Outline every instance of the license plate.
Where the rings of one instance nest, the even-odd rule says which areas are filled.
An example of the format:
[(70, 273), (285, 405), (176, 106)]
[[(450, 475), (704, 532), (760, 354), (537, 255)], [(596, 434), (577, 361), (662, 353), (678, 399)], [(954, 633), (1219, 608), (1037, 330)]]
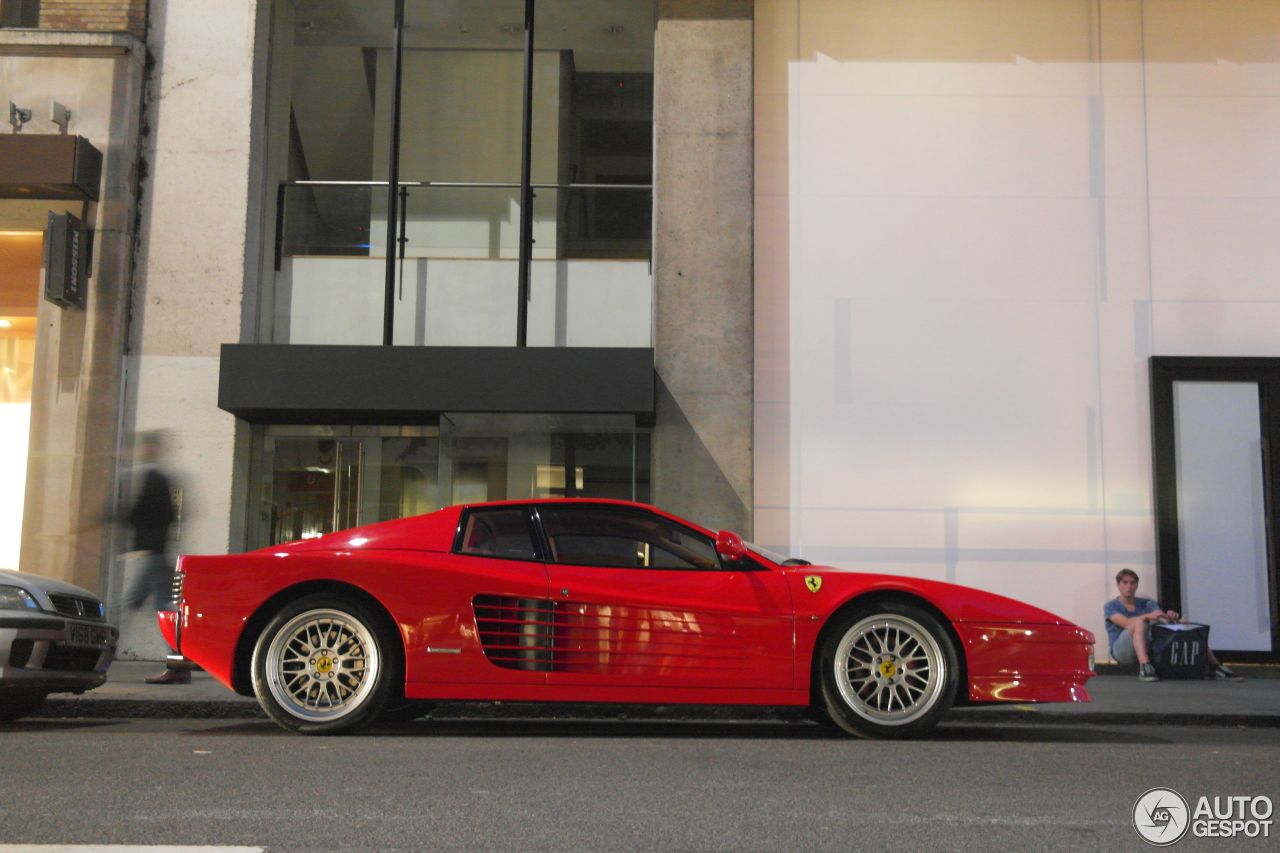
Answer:
[(72, 623), (68, 627), (69, 631), (68, 638), (70, 645), (100, 648), (107, 646), (108, 636), (107, 628)]

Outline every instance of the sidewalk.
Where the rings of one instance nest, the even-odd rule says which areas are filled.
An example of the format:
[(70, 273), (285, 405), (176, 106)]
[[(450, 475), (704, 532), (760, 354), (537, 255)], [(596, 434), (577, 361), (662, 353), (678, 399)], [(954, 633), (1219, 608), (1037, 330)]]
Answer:
[[(954, 709), (948, 717), (950, 721), (1050, 724), (1104, 724), (1224, 725), (1280, 728), (1280, 679), (1273, 668), (1257, 669), (1258, 676), (1240, 682), (1192, 681), (1139, 682), (1132, 674), (1100, 674), (1087, 684), (1093, 699), (1091, 703), (999, 706)], [(161, 671), (163, 664), (120, 660), (112, 665), (106, 685), (80, 696), (52, 695), (37, 716), (73, 718), (266, 718), (254, 698), (235, 695), (202, 671), (194, 672), (189, 685), (147, 685), (144, 679)], [(792, 720), (804, 717), (800, 709), (703, 706), (679, 706), (512, 704), (496, 707), (491, 703), (444, 703), (432, 717), (454, 719), (485, 719), (504, 716), (546, 719), (608, 719), (612, 718), (690, 720)]]

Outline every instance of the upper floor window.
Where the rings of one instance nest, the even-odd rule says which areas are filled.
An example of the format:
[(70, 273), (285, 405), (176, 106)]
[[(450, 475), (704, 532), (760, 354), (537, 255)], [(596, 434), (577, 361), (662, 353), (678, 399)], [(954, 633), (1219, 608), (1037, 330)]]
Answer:
[(36, 28), (40, 26), (40, 0), (0, 0), (0, 26), (8, 28)]
[[(265, 220), (275, 251), (264, 274), (267, 303), (260, 340), (284, 343), (386, 343), (427, 345), (528, 345), (649, 346), (652, 295), (651, 272), (653, 0), (535, 0), (529, 21), (524, 0), (404, 0), (402, 17), (394, 0), (286, 0), (275, 4), (269, 115), (268, 200), (277, 214)], [(529, 54), (523, 44), (530, 23), (534, 36)]]

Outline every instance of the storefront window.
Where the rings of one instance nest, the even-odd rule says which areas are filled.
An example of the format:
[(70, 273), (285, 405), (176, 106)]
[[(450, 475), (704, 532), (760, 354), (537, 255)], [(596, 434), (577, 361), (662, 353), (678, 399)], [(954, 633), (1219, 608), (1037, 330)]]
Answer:
[(38, 230), (0, 230), (0, 469), (6, 473), (0, 479), (0, 568), (18, 568), (23, 515), (37, 328), (36, 318), (41, 264), (42, 234)]
[(254, 438), (252, 548), (319, 536), (363, 524), (429, 512), (447, 505), (509, 499), (556, 497), (598, 497), (649, 500), (649, 434), (636, 428), (632, 416), (582, 416), (442, 414), (439, 426), (403, 427), (266, 426)]

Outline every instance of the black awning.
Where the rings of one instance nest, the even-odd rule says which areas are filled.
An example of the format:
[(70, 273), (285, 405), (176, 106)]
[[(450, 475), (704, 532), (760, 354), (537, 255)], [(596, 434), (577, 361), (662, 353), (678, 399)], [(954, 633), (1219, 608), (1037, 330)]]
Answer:
[(218, 407), (253, 423), (400, 424), (435, 423), (442, 412), (583, 414), (633, 414), (642, 423), (653, 423), (655, 400), (654, 352), (651, 348), (447, 347), (249, 344), (223, 344), (221, 353)]
[(0, 134), (0, 198), (25, 199), (98, 200), (102, 169), (103, 154), (83, 137), (51, 134)]

